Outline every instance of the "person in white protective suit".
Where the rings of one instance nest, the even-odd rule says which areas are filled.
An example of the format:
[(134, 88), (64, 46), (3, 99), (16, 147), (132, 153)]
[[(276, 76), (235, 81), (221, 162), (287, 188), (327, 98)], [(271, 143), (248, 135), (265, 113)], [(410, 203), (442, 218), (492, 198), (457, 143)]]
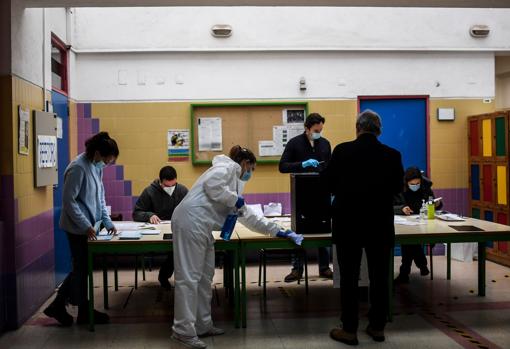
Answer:
[(215, 269), (215, 256), (213, 231), (221, 230), (228, 215), (238, 210), (240, 221), (251, 230), (276, 236), (288, 238), (300, 245), (304, 237), (271, 222), (263, 217), (256, 216), (251, 209), (247, 208), (241, 195), (244, 184), (250, 177), (255, 168), (256, 158), (250, 150), (235, 145), (230, 152), (230, 156), (222, 155), (215, 156), (209, 169), (200, 176), (187, 195), (175, 209), (172, 218), (173, 246), (174, 252), (175, 282), (174, 317), (172, 339), (188, 347), (195, 348), (206, 348), (206, 344), (198, 337), (212, 336), (224, 334), (223, 330), (213, 326), (211, 315), (212, 282)]

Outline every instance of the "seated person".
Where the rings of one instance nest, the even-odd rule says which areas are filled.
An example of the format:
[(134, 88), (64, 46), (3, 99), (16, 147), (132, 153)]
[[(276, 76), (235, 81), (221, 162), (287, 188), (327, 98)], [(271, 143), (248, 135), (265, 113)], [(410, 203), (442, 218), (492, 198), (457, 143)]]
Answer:
[[(394, 213), (397, 215), (404, 215), (419, 214), (424, 199), (426, 203), (430, 197), (435, 197), (432, 188), (432, 183), (429, 179), (422, 175), (421, 171), (416, 167), (409, 167), (404, 174), (404, 180), (405, 186), (403, 192), (394, 198)], [(398, 283), (408, 283), (411, 267), (413, 260), (419, 269), (422, 276), (426, 276), (430, 273), (427, 264), (427, 260), (424, 253), (422, 245), (401, 245), (402, 263), (400, 267), (400, 274), (394, 281)], [(435, 202), (436, 209), (442, 208), (442, 201)]]
[[(133, 217), (134, 221), (145, 222), (149, 222), (153, 224), (158, 224), (163, 220), (171, 220), (174, 209), (180, 203), (189, 190), (183, 185), (177, 183), (177, 174), (175, 169), (171, 166), (164, 166), (159, 173), (159, 179), (155, 179), (141, 194), (136, 203), (133, 213)], [(162, 287), (167, 288), (171, 287), (168, 280), (172, 275), (174, 270), (173, 261), (173, 253), (170, 252), (166, 260), (160, 269), (158, 279)]]

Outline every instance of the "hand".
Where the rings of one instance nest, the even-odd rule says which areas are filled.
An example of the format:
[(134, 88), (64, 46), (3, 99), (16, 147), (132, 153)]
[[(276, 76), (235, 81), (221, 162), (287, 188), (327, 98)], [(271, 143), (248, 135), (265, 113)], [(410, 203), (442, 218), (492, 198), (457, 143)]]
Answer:
[(96, 233), (93, 227), (89, 227), (87, 231), (87, 235), (89, 240), (97, 240), (96, 235)]
[(315, 168), (319, 166), (319, 161), (318, 161), (314, 159), (309, 159), (307, 160), (302, 162), (302, 167), (305, 168), (309, 167), (313, 167)]
[(443, 200), (439, 200), (435, 202), (435, 207), (437, 207), (441, 205), (441, 201)]
[(286, 238), (287, 238), (293, 241), (296, 245), (300, 246), (304, 238), (303, 235), (299, 234), (297, 234), (291, 230), (285, 230), (287, 231), (280, 230), (276, 235), (277, 237)]
[(114, 228), (109, 229), (108, 232), (109, 235), (117, 235), (117, 230), (115, 226), (112, 227)]
[(409, 206), (406, 206), (402, 208), (402, 212), (406, 215), (411, 215), (413, 212)]
[(153, 224), (159, 224), (161, 222), (160, 218), (156, 215), (152, 215), (149, 220), (150, 223)]
[(244, 198), (242, 196), (238, 196), (237, 200), (235, 204), (235, 207), (239, 209), (240, 208), (244, 206), (245, 204)]

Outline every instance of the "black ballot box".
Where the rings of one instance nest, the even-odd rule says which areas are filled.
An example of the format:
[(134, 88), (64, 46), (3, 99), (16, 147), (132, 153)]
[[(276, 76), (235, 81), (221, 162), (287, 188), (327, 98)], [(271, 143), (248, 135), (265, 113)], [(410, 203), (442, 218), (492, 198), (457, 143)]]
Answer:
[(295, 173), (290, 175), (291, 185), (291, 224), (292, 230), (300, 234), (320, 234), (331, 233), (331, 196), (327, 189), (325, 182), (318, 173)]

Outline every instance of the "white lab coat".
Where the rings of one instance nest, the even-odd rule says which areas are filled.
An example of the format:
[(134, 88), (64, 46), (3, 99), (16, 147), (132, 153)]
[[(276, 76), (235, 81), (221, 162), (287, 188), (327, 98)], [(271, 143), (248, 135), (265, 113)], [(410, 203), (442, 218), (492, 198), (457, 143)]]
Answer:
[[(214, 156), (211, 168), (201, 175), (186, 196), (175, 209), (172, 218), (175, 278), (174, 320), (173, 331), (180, 335), (192, 337), (207, 333), (213, 325), (211, 317), (211, 304), (212, 290), (211, 285), (214, 274), (214, 239), (211, 231), (220, 230), (228, 214), (235, 212), (235, 204), (244, 187), (244, 183), (239, 178), (242, 172), (240, 165), (224, 155)], [(239, 221), (252, 230), (263, 233), (267, 233), (275, 236), (282, 228), (278, 225), (254, 214), (252, 210), (245, 206), (240, 211)]]

